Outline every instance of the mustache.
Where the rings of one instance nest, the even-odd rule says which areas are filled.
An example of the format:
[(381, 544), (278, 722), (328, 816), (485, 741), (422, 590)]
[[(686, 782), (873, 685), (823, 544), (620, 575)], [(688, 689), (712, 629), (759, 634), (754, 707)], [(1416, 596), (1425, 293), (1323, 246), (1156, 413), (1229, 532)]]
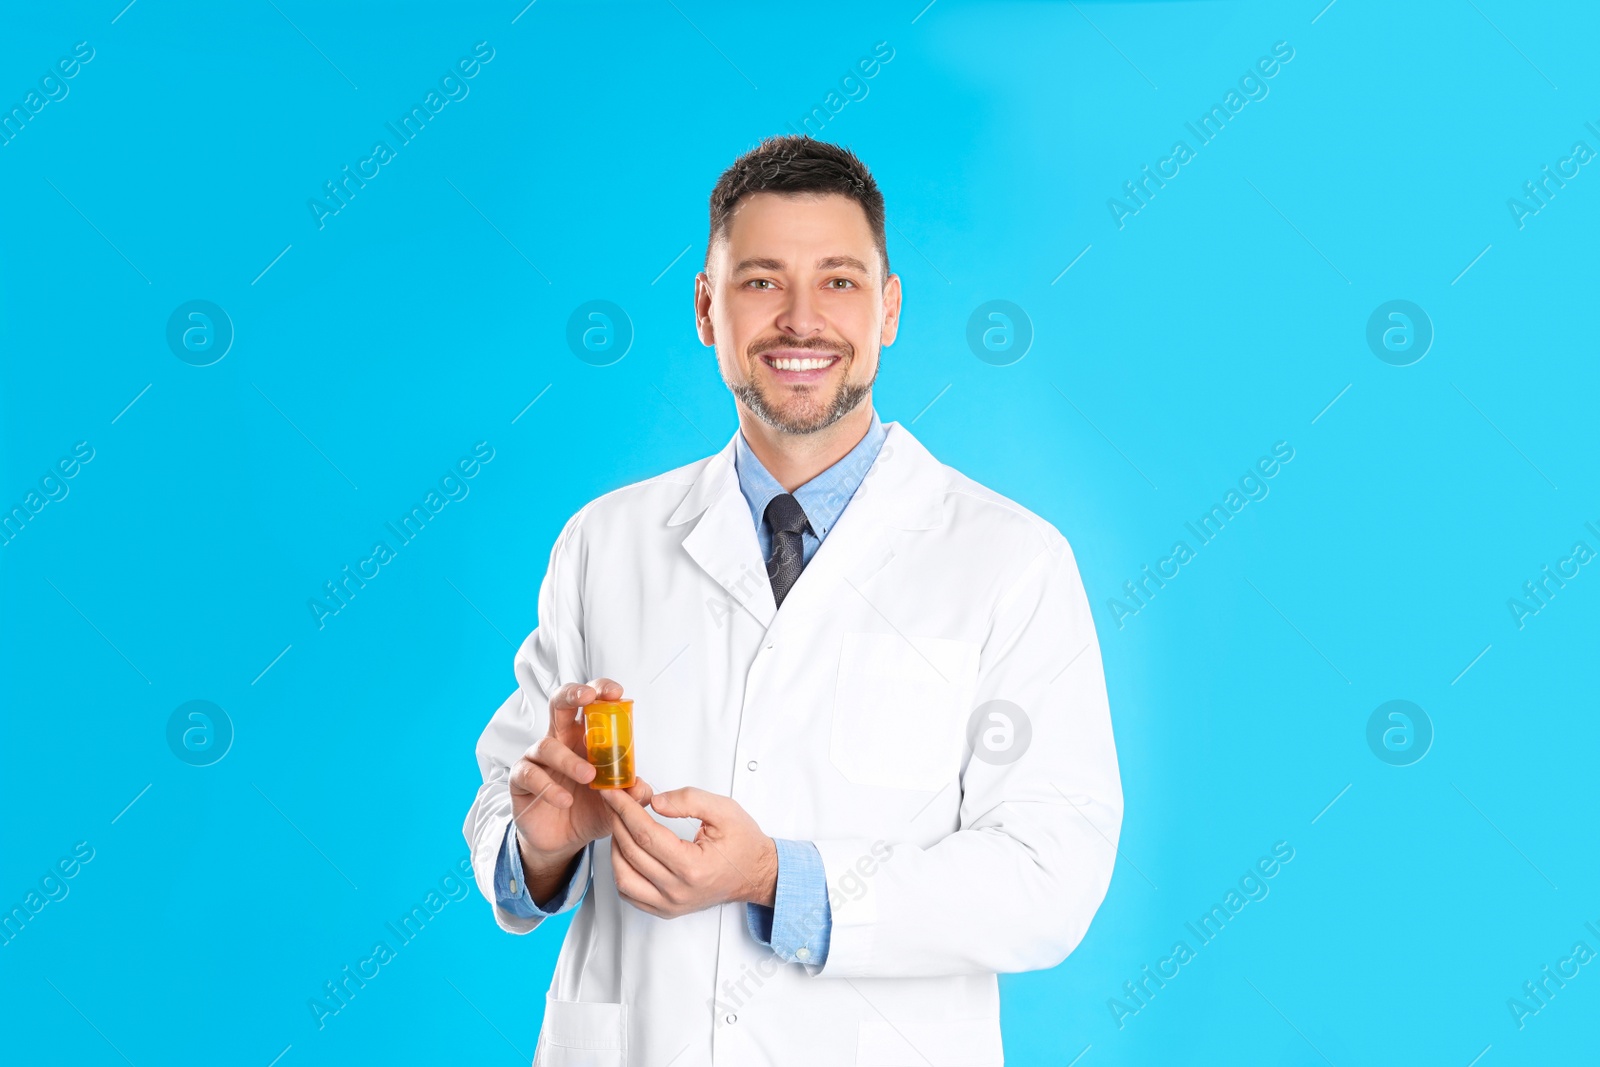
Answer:
[(853, 357), (854, 347), (845, 342), (833, 342), (818, 338), (803, 340), (790, 340), (777, 338), (752, 343), (748, 350), (749, 356), (754, 359), (765, 353), (780, 349), (806, 350), (823, 352), (847, 358)]

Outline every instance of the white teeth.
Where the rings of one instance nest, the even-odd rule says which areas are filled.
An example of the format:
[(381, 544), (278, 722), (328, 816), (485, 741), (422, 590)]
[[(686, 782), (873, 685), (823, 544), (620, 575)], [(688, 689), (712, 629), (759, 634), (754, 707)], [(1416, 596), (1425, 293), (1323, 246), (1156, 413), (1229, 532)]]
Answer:
[(772, 360), (773, 367), (781, 370), (798, 371), (820, 369), (829, 365), (835, 360), (832, 356), (827, 358), (779, 358)]

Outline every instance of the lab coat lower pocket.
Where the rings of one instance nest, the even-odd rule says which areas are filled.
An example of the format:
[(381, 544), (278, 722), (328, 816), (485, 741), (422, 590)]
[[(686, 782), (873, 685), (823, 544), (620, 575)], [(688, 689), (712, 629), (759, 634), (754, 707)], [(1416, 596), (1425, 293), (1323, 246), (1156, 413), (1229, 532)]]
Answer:
[(627, 1067), (626, 1040), (626, 1008), (624, 1004), (563, 1001), (547, 996), (545, 1014), (533, 1067)]
[(843, 642), (836, 684), (829, 760), (852, 783), (918, 790), (938, 790), (959, 774), (965, 723), (976, 685), (980, 646), (969, 641), (875, 633), (846, 633)]

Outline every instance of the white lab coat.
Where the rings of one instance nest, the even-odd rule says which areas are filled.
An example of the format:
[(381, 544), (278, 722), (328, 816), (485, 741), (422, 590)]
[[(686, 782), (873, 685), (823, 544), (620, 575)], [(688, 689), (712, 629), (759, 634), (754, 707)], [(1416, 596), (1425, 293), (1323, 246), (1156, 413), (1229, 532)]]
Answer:
[[(483, 783), (463, 825), (480, 890), (493, 903), (495, 866), (511, 815), (506, 769), (546, 731), (549, 697), (560, 685), (610, 676), (635, 700), (636, 769), (658, 792), (691, 785), (734, 798), (771, 837), (815, 841), (825, 868), (832, 906), (831, 947), (824, 966), (784, 962), (750, 936), (742, 902), (664, 921), (622, 902), (614, 884), (608, 838), (592, 848), (592, 886), (572, 920), (548, 991), (535, 1063), (544, 1067), (750, 1067), (771, 1064), (967, 1067), (1002, 1063), (997, 973), (1055, 967), (1078, 945), (1108, 888), (1121, 824), (1122, 796), (1098, 642), (1074, 556), (1060, 532), (1037, 516), (937, 461), (905, 427), (892, 421), (876, 463), (777, 611), (748, 508), (737, 483), (733, 437), (719, 454), (597, 498), (570, 519), (554, 545), (538, 599), (538, 624), (514, 657), (518, 689), (497, 710), (476, 747)], [(1008, 764), (974, 757), (966, 739), (973, 709), (998, 698), (1023, 708), (1032, 734), (1023, 756)], [(501, 928), (527, 934), (539, 924), (492, 908)], [(693, 820), (660, 820), (689, 839)]]

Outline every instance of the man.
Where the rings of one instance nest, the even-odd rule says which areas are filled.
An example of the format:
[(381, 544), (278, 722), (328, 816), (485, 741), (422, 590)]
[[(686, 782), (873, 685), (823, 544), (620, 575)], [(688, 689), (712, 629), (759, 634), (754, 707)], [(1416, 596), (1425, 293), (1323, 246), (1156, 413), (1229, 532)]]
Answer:
[[(1098, 644), (1072, 550), (1051, 524), (936, 461), (902, 424), (880, 422), (870, 399), (881, 352), (898, 332), (902, 282), (888, 270), (882, 197), (866, 167), (849, 151), (803, 137), (767, 140), (724, 172), (713, 192), (706, 269), (696, 277), (696, 325), (735, 398), (740, 428), (719, 454), (597, 498), (569, 519), (554, 546), (538, 600), (538, 624), (514, 659), (519, 687), (496, 712), (476, 747), (484, 783), (464, 823), (478, 882), (501, 928), (520, 934), (576, 907), (544, 1006), (537, 1065), (1001, 1064), (997, 973), (1054, 967), (1080, 942), (1109, 885), (1123, 805)], [(635, 701), (636, 786), (626, 791), (589, 789), (580, 707), (625, 693)]]

